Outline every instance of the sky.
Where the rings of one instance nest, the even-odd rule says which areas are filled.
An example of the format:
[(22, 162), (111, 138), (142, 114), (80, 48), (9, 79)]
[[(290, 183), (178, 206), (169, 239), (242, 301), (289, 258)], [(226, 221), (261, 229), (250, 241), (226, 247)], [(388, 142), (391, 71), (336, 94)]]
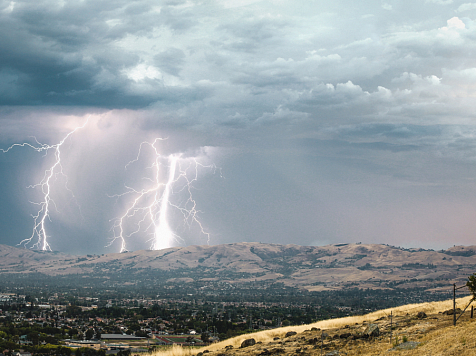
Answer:
[(476, 227), (476, 2), (449, 0), (354, 1), (346, 0), (287, 0), (53, 1), (0, 1), (0, 156), (0, 243), (79, 254), (115, 252), (196, 244), (217, 244), (247, 241), (284, 244), (315, 245), (350, 242), (374, 243), (437, 249), (473, 244)]

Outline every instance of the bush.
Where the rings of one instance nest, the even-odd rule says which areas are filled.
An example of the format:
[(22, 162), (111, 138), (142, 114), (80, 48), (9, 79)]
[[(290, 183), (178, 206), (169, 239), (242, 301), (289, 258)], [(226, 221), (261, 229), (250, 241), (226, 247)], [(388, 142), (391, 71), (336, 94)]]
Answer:
[(472, 301), (476, 300), (476, 273), (473, 273), (473, 274), (469, 276), (466, 285), (472, 295)]

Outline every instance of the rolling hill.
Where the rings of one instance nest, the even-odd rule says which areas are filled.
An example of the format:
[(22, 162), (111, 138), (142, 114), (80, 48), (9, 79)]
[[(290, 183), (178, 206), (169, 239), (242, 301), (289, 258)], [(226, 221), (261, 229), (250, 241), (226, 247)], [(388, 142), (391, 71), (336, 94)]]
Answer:
[(159, 274), (167, 277), (166, 282), (183, 284), (200, 281), (217, 282), (233, 285), (252, 283), (266, 285), (278, 282), (285, 286), (312, 291), (339, 290), (347, 288), (393, 289), (418, 287), (429, 290), (447, 289), (451, 283), (463, 283), (469, 275), (476, 271), (476, 246), (456, 246), (447, 250), (438, 251), (419, 249), (407, 249), (378, 244), (338, 244), (323, 246), (306, 246), (251, 243), (245, 242), (221, 245), (176, 247), (157, 251), (146, 250), (98, 255), (75, 256), (57, 252), (43, 252), (3, 245), (0, 245), (0, 274), (12, 276), (20, 274), (39, 274), (47, 276), (93, 276), (98, 279), (125, 274), (139, 278), (143, 275)]

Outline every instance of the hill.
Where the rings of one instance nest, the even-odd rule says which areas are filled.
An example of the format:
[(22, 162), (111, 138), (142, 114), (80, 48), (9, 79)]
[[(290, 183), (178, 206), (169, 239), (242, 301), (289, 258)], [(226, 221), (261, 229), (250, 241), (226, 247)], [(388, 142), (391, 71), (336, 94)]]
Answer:
[(377, 244), (339, 244), (324, 246), (306, 246), (251, 243), (244, 242), (224, 245), (178, 247), (155, 251), (148, 250), (100, 255), (75, 256), (56, 252), (43, 252), (8, 246), (0, 244), (0, 275), (35, 274), (50, 276), (91, 276), (95, 278), (123, 278), (117, 283), (134, 283), (145, 278), (154, 278), (164, 283), (174, 283), (187, 284), (196, 282), (209, 283), (220, 283), (225, 286), (254, 285), (263, 288), (278, 283), (288, 287), (311, 291), (340, 290), (351, 288), (380, 289), (419, 288), (433, 291), (443, 288), (447, 289), (452, 282), (462, 283), (476, 270), (476, 246), (459, 246), (439, 251), (419, 249), (407, 249)]
[[(408, 305), (376, 312), (362, 316), (321, 321), (313, 324), (275, 329), (241, 336), (196, 350), (177, 347), (173, 350), (158, 352), (153, 356), (235, 356), (254, 355), (258, 356), (279, 355), (321, 355), (332, 356), (345, 355), (349, 356), (358, 355), (363, 356), (391, 354), (420, 356), (421, 355), (443, 356), (452, 355), (474, 355), (476, 348), (476, 319), (471, 319), (467, 310), (453, 327), (453, 316), (447, 314), (452, 307), (452, 299), (448, 301)], [(457, 300), (457, 306), (464, 310), (470, 300), (468, 296)], [(243, 347), (243, 341), (252, 339), (256, 344)]]

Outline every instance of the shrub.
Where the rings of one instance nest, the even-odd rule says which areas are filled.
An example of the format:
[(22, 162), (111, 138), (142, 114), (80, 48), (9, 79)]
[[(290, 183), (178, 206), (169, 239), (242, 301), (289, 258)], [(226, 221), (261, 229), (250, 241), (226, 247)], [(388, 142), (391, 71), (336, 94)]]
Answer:
[(472, 295), (472, 301), (476, 300), (476, 273), (473, 273), (473, 274), (469, 276), (466, 285)]

